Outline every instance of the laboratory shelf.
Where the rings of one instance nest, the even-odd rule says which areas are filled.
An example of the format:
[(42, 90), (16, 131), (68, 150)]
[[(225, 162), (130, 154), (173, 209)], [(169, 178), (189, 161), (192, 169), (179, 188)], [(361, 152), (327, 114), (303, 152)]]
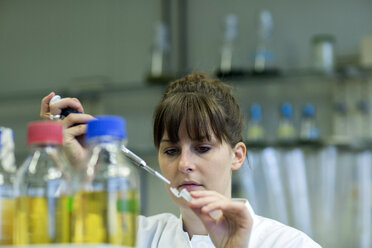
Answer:
[(244, 141), (248, 149), (263, 149), (267, 147), (271, 147), (280, 149), (307, 148), (319, 149), (324, 148), (329, 146), (333, 146), (339, 149), (348, 150), (356, 150), (354, 151), (372, 149), (372, 139), (341, 139), (313, 140), (293, 139), (295, 140), (289, 141), (259, 142)]

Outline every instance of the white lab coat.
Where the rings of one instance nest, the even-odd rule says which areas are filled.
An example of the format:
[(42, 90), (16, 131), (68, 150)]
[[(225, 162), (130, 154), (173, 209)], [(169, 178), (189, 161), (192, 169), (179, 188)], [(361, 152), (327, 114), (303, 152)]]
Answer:
[[(174, 216), (173, 214), (165, 213), (149, 217), (139, 216), (139, 226), (137, 238), (137, 248), (210, 248), (215, 247), (208, 235), (194, 235), (190, 241), (187, 233), (183, 231), (182, 218)], [(285, 225), (274, 220), (255, 215), (247, 200), (246, 202), (247, 207), (253, 218), (253, 226), (249, 244), (249, 248), (320, 248), (321, 246), (308, 237), (305, 233)]]

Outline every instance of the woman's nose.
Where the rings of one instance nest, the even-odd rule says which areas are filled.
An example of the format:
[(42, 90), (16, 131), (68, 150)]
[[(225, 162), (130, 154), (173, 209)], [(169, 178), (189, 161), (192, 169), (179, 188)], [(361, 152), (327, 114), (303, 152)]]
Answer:
[(190, 173), (194, 171), (195, 170), (195, 166), (192, 160), (191, 154), (190, 154), (187, 152), (182, 152), (182, 154), (181, 154), (178, 166), (179, 171), (181, 171), (183, 173)]

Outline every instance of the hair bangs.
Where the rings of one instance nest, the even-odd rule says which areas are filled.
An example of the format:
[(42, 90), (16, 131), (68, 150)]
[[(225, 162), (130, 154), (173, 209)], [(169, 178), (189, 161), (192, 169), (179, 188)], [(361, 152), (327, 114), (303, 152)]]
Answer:
[(167, 134), (169, 139), (172, 143), (175, 143), (179, 141), (178, 131), (181, 124), (185, 109), (184, 108), (182, 103), (182, 99), (175, 97), (171, 97), (165, 101), (164, 116), (163, 115), (162, 128), (161, 126), (162, 132), (160, 133), (159, 142), (166, 131)]
[[(195, 93), (190, 93), (186, 94), (176, 94), (170, 97), (163, 102), (162, 110), (163, 110), (157, 118), (159, 122), (156, 126), (160, 128), (158, 134), (161, 136), (166, 132), (170, 141), (176, 144), (179, 140), (179, 127), (184, 124), (188, 135), (192, 140), (211, 140), (212, 132), (219, 141), (222, 142), (222, 138), (227, 138), (223, 136), (225, 129), (222, 110), (219, 108), (217, 103), (206, 96)], [(158, 148), (162, 137), (158, 137), (154, 137), (155, 144)]]
[(188, 136), (193, 140), (198, 140), (200, 141), (206, 139), (211, 140), (209, 115), (207, 114), (207, 110), (204, 97), (198, 97), (194, 94), (189, 94), (189, 97), (185, 98), (186, 102), (185, 101), (186, 106), (184, 118), (185, 123), (185, 127), (187, 131)]

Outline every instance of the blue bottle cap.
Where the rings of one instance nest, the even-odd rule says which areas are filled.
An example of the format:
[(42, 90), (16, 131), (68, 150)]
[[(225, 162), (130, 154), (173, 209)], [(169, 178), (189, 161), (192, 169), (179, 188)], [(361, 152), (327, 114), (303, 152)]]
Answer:
[(307, 103), (303, 108), (303, 115), (306, 117), (313, 117), (315, 114), (315, 108), (313, 104), (309, 103)]
[(108, 115), (106, 116), (96, 116), (96, 119), (91, 120), (87, 122), (87, 128), (86, 139), (90, 139), (95, 137), (104, 136), (113, 136), (122, 139), (126, 139), (126, 124), (125, 119), (119, 116), (112, 116)]
[(292, 107), (291, 103), (287, 102), (286, 102), (282, 104), (281, 109), (281, 113), (283, 117), (290, 118), (292, 117)]
[(369, 110), (369, 107), (367, 102), (365, 101), (367, 100), (361, 100), (357, 103), (357, 107), (359, 111), (360, 110), (363, 113), (368, 114)]
[(252, 121), (253, 120), (260, 121), (261, 119), (261, 108), (260, 104), (254, 103), (251, 106), (250, 113)]
[(347, 112), (347, 110), (346, 103), (342, 102), (338, 102), (334, 104), (334, 110), (340, 114), (341, 114), (345, 115)]

